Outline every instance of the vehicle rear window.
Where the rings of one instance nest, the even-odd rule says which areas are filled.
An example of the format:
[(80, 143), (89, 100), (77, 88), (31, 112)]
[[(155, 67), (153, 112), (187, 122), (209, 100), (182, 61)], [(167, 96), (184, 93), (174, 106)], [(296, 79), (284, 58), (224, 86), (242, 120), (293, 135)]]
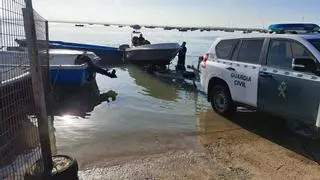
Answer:
[(320, 39), (310, 39), (309, 41), (319, 52), (320, 50)]
[(239, 54), (237, 60), (237, 61), (250, 63), (255, 64), (257, 64), (259, 61), (260, 56), (264, 40), (265, 39), (256, 39), (252, 40), (242, 40), (242, 42), (239, 50)]
[(240, 41), (235, 39), (233, 40), (223, 40), (220, 42), (219, 43), (216, 48), (216, 53), (218, 58), (220, 59), (224, 59), (231, 60), (232, 58), (232, 56), (234, 49), (238, 43)]

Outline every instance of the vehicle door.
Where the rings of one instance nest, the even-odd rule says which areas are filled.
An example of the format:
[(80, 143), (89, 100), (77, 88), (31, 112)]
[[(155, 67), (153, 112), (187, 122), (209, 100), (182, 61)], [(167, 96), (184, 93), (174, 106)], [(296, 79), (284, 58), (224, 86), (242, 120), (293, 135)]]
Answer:
[(261, 66), (261, 57), (262, 51), (264, 44), (265, 38), (252, 38), (250, 39), (243, 39), (239, 45), (237, 51), (234, 55), (235, 63), (233, 64), (234, 68), (230, 72), (230, 76), (233, 86), (233, 100), (241, 103), (255, 107), (257, 106), (257, 98), (258, 82), (258, 78), (259, 70)]
[(265, 66), (261, 67), (259, 75), (258, 96), (258, 107), (263, 110), (289, 119), (294, 119), (301, 120), (308, 124), (315, 125), (318, 117), (320, 94), (319, 92), (320, 88), (320, 78), (310, 72), (297, 72), (292, 69), (292, 62), (293, 58), (302, 58), (300, 57), (315, 59), (313, 55), (299, 42), (287, 39), (271, 39), (265, 61)]

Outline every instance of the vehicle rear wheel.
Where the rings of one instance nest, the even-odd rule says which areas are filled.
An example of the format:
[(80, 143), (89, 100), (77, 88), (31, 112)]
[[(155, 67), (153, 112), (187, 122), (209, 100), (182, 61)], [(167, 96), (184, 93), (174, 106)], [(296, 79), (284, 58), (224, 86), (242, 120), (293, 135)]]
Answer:
[(236, 110), (236, 107), (233, 101), (232, 100), (229, 90), (226, 86), (222, 85), (215, 85), (212, 90), (211, 94), (209, 95), (211, 96), (210, 99), (213, 110), (219, 114), (226, 116), (229, 115), (233, 114)]

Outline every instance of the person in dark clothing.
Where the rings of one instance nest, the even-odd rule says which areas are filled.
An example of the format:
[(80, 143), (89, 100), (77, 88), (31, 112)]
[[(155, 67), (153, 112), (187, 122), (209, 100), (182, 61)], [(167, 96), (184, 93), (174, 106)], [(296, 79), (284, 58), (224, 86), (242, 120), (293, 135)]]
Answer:
[(139, 46), (139, 37), (135, 36), (132, 38), (132, 45), (135, 46)]
[(186, 54), (187, 50), (186, 46), (186, 42), (183, 42), (181, 46), (181, 48), (178, 55), (178, 62), (176, 67), (176, 71), (177, 70), (185, 71), (186, 70), (185, 65)]
[(145, 41), (145, 39), (142, 34), (140, 34), (139, 39), (139, 45), (144, 45)]

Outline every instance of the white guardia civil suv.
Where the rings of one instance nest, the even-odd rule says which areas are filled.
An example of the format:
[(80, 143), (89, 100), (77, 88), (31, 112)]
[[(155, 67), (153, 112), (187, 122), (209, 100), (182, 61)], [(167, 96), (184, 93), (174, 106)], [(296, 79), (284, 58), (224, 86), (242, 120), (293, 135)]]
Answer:
[(320, 98), (320, 39), (319, 26), (312, 24), (278, 24), (269, 27), (270, 34), (254, 34), (217, 38), (213, 43), (207, 54), (204, 55), (201, 64), (201, 83), (214, 110), (218, 113), (223, 115), (227, 115), (235, 112), (238, 105), (244, 105), (288, 119), (297, 120), (313, 126), (320, 127), (320, 108), (319, 104)]

